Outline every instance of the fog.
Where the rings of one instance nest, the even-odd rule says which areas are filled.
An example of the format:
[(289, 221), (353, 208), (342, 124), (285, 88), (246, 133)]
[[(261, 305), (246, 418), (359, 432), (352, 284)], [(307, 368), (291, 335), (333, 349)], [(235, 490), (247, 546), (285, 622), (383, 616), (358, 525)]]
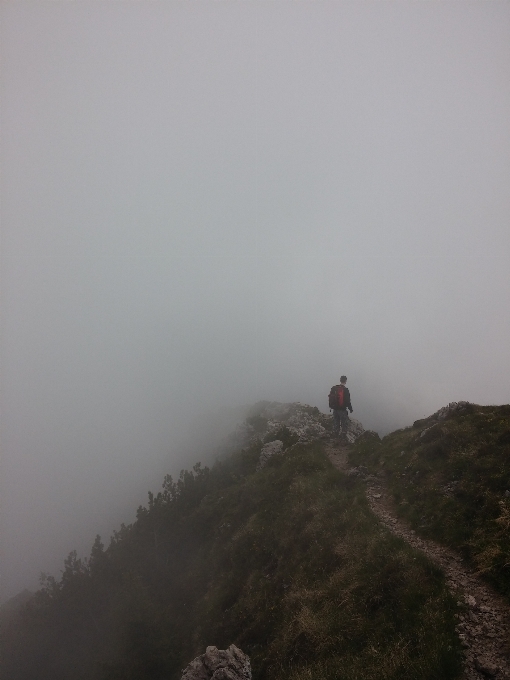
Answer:
[(328, 388), (346, 373), (356, 419), (383, 434), (429, 414), (450, 401), (464, 399), (482, 404), (509, 402), (510, 288), (510, 4), (497, 2), (229, 2), (4, 2), (1, 7), (2, 91), (1, 131), (2, 319), (1, 599), (36, 586), (41, 570), (57, 575), (70, 549), (87, 556), (97, 532), (106, 540), (121, 522), (130, 522), (149, 489), (157, 490), (165, 474), (210, 457), (210, 450), (249, 405), (261, 399), (306, 402), (327, 411)]

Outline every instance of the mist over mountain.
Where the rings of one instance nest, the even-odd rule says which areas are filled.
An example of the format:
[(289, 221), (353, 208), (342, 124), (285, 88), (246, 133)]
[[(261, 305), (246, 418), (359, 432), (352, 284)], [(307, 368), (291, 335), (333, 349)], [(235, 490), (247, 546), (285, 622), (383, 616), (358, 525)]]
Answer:
[(84, 0), (78, 3), (5, 2), (0, 6), (2, 57), (1, 285), (2, 289), (0, 516), (1, 600), (37, 586), (40, 571), (58, 575), (71, 549), (88, 556), (97, 532), (106, 539), (122, 522), (132, 523), (135, 509), (169, 472), (175, 476), (198, 461), (211, 464), (218, 441), (244, 417), (243, 408), (260, 400), (308, 403), (326, 414), (328, 390), (345, 372), (352, 395), (355, 418), (382, 435), (429, 415), (452, 400), (494, 405), (509, 402), (510, 286), (508, 213), (510, 9), (506, 3), (383, 3), (375, 2), (257, 3), (100, 3)]

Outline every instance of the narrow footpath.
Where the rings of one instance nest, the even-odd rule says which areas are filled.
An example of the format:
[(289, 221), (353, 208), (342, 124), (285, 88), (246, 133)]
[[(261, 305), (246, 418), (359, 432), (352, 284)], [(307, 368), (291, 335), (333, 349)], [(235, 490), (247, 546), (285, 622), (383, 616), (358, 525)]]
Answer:
[(396, 517), (391, 495), (384, 486), (384, 480), (370, 475), (364, 475), (355, 468), (349, 470), (348, 457), (349, 447), (330, 442), (325, 444), (326, 452), (335, 466), (341, 471), (347, 474), (354, 474), (365, 481), (367, 498), (373, 512), (384, 526), (407, 542), (414, 548), (423, 552), (444, 571), (448, 585), (457, 598), (467, 606), (466, 614), (458, 614), (459, 622), (456, 628), (464, 650), (465, 664), (463, 680), (478, 680), (492, 678), (499, 680), (510, 679), (510, 608), (505, 600), (474, 574), (458, 555), (452, 551), (430, 540), (421, 538), (400, 519)]

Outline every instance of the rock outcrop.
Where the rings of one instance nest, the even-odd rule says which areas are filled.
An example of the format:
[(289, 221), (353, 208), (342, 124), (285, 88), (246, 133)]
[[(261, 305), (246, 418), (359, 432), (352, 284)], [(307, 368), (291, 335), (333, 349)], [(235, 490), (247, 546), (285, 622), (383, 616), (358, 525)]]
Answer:
[(347, 439), (351, 444), (355, 442), (365, 431), (360, 421), (356, 420), (357, 419), (350, 418), (348, 427), (345, 435)]
[(205, 653), (195, 658), (182, 672), (181, 680), (251, 680), (252, 676), (249, 657), (233, 644), (226, 650), (219, 650), (214, 646), (207, 647)]
[[(280, 439), (282, 428), (288, 437), (293, 443), (302, 444), (330, 437), (332, 425), (332, 415), (320, 412), (318, 408), (299, 403), (262, 402), (253, 407), (251, 415), (239, 426), (230, 438), (227, 449), (243, 448), (259, 441), (271, 443)], [(346, 436), (347, 440), (352, 443), (364, 432), (364, 428), (358, 420), (351, 418)], [(283, 449), (287, 448), (291, 444), (283, 442)]]
[(283, 442), (280, 440), (275, 440), (268, 443), (263, 446), (260, 455), (258, 467), (259, 469), (265, 466), (270, 457), (282, 453), (283, 449)]
[(433, 424), (434, 424), (442, 421), (457, 413), (464, 414), (471, 412), (475, 408), (474, 405), (466, 401), (460, 401), (458, 402), (451, 402), (426, 418), (420, 419), (413, 423), (413, 427), (423, 427), (427, 425), (429, 430)]
[(447, 406), (443, 407), (432, 415), (438, 420), (443, 420), (453, 413), (458, 412), (462, 413), (469, 411), (470, 403), (466, 401), (461, 401), (459, 402), (450, 402)]

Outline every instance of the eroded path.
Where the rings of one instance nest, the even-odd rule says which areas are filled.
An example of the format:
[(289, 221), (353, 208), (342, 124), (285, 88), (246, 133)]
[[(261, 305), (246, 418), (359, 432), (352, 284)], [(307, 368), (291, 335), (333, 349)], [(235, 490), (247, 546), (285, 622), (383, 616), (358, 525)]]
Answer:
[(475, 575), (454, 552), (432, 541), (421, 538), (400, 519), (396, 517), (391, 497), (380, 478), (369, 475), (359, 475), (355, 469), (349, 471), (348, 458), (348, 447), (327, 442), (326, 450), (333, 464), (344, 473), (357, 474), (365, 481), (367, 498), (371, 508), (382, 524), (407, 542), (414, 548), (423, 552), (444, 571), (448, 585), (458, 598), (467, 604), (467, 612), (459, 615), (458, 634), (464, 649), (465, 663), (464, 680), (478, 680), (484, 678), (510, 679), (510, 613), (508, 603)]

